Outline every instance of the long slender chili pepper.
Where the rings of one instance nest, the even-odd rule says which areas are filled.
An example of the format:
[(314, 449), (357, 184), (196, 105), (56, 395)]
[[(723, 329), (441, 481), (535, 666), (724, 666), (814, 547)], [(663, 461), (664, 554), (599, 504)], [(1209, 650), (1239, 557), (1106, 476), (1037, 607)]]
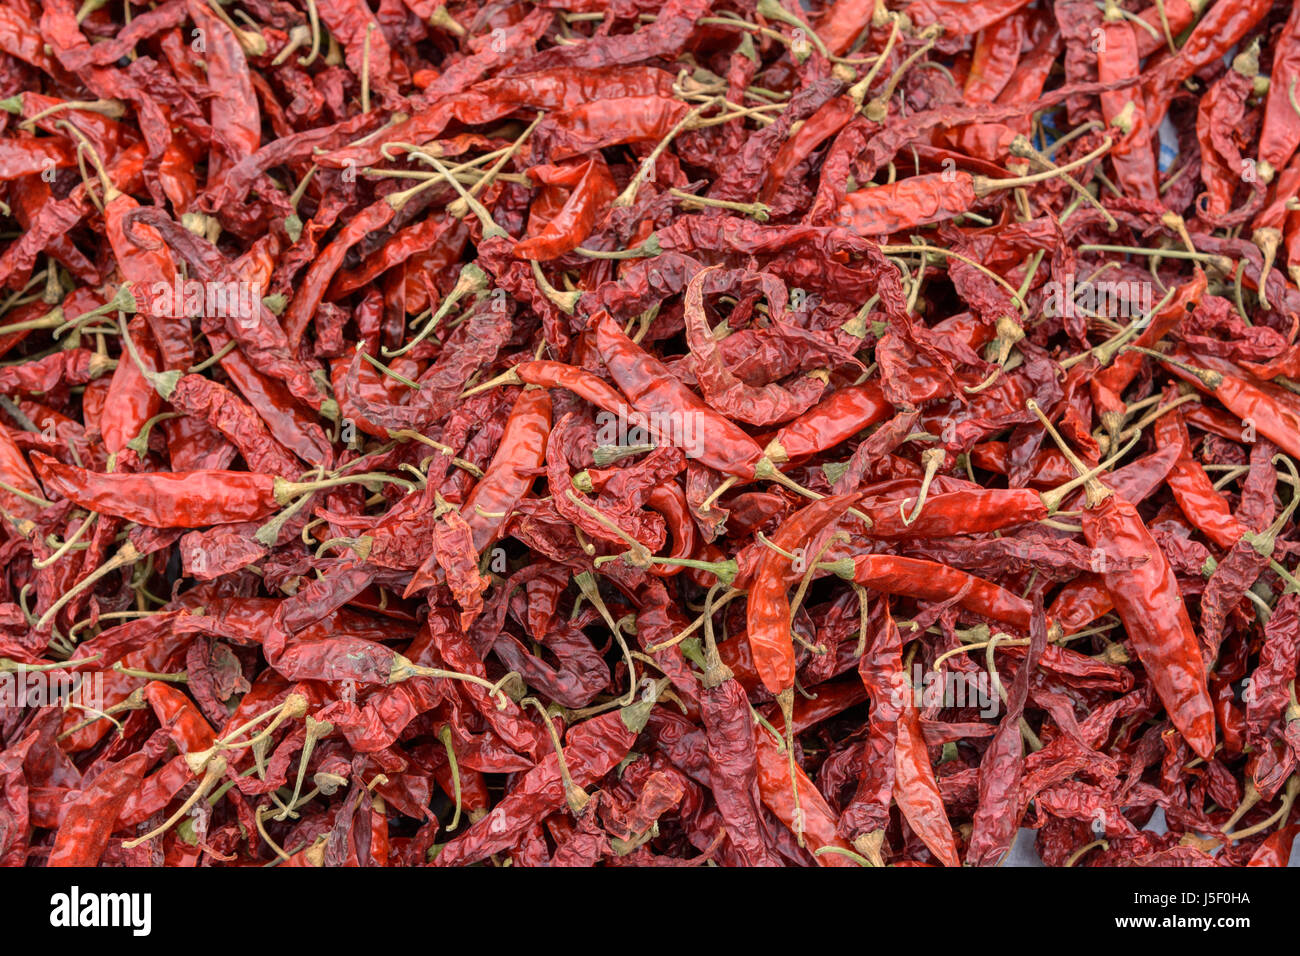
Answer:
[(38, 452), (32, 458), (39, 478), (48, 489), (100, 514), (112, 514), (151, 528), (185, 528), (254, 520), (266, 517), (303, 494), (340, 485), (391, 480), (388, 476), (354, 475), (314, 482), (293, 482), (281, 477), (247, 472), (213, 471), (124, 474), (100, 474), (63, 464)]
[[(1119, 183), (1127, 194), (1149, 202), (1158, 198), (1155, 158), (1143, 100), (1140, 93), (1130, 90), (1101, 93), (1100, 97), (1104, 118), (1108, 124), (1119, 129), (1123, 135), (1118, 139), (1110, 154)], [(1120, 8), (1116, 0), (1108, 0), (1101, 34), (1097, 44), (1097, 65), (1099, 81), (1109, 83), (1137, 78), (1140, 68), (1136, 29), (1120, 15)]]
[(610, 373), (633, 407), (651, 422), (662, 421), (666, 427), (692, 439), (692, 451), (700, 462), (725, 473), (751, 479), (763, 454), (758, 445), (738, 427), (714, 411), (674, 378), (661, 363), (635, 345), (613, 322), (607, 313), (601, 312), (592, 318), (597, 347)]
[[(1146, 557), (1146, 562), (1128, 572), (1101, 569), (1101, 576), (1139, 658), (1147, 666), (1154, 685), (1173, 722), (1196, 753), (1208, 760), (1214, 750), (1215, 720), (1198, 643), (1170, 565), (1133, 506), (1094, 480), (1086, 483), (1087, 506), (1082, 517), (1085, 539), (1104, 558)], [(1044, 426), (1056, 434), (1044, 416)], [(1062, 443), (1062, 451), (1072, 455)]]
[[(480, 552), (493, 540), (514, 509), (529, 491), (535, 476), (530, 472), (544, 463), (551, 413), (551, 401), (545, 389), (530, 387), (520, 393), (505, 429), (497, 454), (481, 479), (464, 502), (461, 512), (469, 528), (474, 550)], [(407, 595), (434, 581), (437, 566), (435, 553), (417, 571), (407, 589)]]
[(861, 496), (832, 496), (808, 505), (786, 521), (772, 538), (773, 548), (761, 558), (754, 572), (747, 603), (747, 636), (755, 666), (764, 684), (772, 694), (779, 694), (793, 687), (795, 671), (794, 647), (790, 634), (790, 609), (787, 588), (792, 578), (801, 577), (813, 557), (805, 551), (798, 562), (791, 562), (784, 556), (796, 548), (805, 549), (811, 546), (813, 535), (845, 513)]
[(748, 698), (743, 688), (719, 657), (713, 631), (712, 600), (718, 586), (706, 598), (704, 629), (705, 673), (702, 679), (703, 688), (700, 695), (701, 714), (707, 738), (711, 773), (718, 782), (714, 789), (720, 812), (727, 825), (731, 841), (747, 866), (778, 865), (778, 859), (763, 840), (758, 801), (759, 765)]
[(907, 0), (471, 3), (466, 0), (109, 3), (44, 0), (0, 9), (0, 217), (0, 415), (0, 864), (16, 866), (1000, 866), (1015, 846), (1047, 866), (1284, 865), (1294, 842), (1300, 754), (1300, 538), (1300, 8), (1261, 0)]
[(1251, 422), (1259, 432), (1294, 457), (1300, 457), (1300, 414), (1276, 401), (1246, 379), (1210, 370), (1202, 369), (1157, 352), (1137, 349), (1167, 363), (1174, 374), (1212, 395), (1241, 420)]
[(997, 191), (1033, 184), (1073, 170), (1095, 160), (1112, 148), (1112, 141), (1107, 138), (1097, 150), (1071, 163), (1043, 173), (1011, 179), (995, 179), (959, 170), (911, 177), (889, 185), (849, 193), (840, 211), (840, 224), (864, 236), (888, 235), (924, 225), (949, 220), (972, 210), (978, 201)]
[(1155, 439), (1159, 444), (1177, 447), (1181, 452), (1177, 461), (1166, 477), (1166, 482), (1179, 506), (1199, 530), (1221, 547), (1230, 548), (1248, 531), (1233, 515), (1226, 501), (1215, 489), (1208, 475), (1192, 457), (1190, 438), (1177, 408), (1157, 421), (1154, 430)]

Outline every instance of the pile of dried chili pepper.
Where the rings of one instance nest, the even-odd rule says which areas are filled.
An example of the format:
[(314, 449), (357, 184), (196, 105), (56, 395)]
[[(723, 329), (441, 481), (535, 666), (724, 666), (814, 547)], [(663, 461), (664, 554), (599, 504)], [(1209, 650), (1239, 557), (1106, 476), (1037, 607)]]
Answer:
[(1300, 533), (1300, 5), (1263, 0), (5, 0), (0, 28), (0, 864), (22, 866), (766, 866), (999, 865), (1017, 844), (1049, 866), (1287, 866), (1300, 784)]

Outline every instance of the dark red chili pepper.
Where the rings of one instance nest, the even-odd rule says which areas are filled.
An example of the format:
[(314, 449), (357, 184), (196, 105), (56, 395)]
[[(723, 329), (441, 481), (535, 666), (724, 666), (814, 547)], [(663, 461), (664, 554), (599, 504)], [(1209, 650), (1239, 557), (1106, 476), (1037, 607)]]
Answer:
[(922, 559), (880, 554), (871, 554), (837, 561), (836, 573), (863, 586), (887, 594), (905, 595), (925, 600), (942, 602), (952, 600), (970, 613), (1028, 632), (1032, 609), (1028, 601), (994, 584), (955, 568)]
[(151, 741), (142, 749), (104, 768), (89, 787), (71, 799), (62, 813), (55, 841), (47, 862), (48, 866), (95, 866), (107, 848), (122, 808), (145, 774), (161, 755), (161, 747)]
[(1300, 146), (1300, 117), (1292, 103), (1300, 76), (1300, 14), (1293, 6), (1281, 33), (1276, 37), (1266, 105), (1259, 141), (1258, 158), (1276, 173), (1280, 173)]
[(590, 786), (616, 766), (635, 742), (651, 709), (644, 703), (638, 703), (579, 722), (567, 731), (562, 766), (559, 755), (553, 752), (542, 759), (511, 794), (464, 834), (451, 842), (438, 857), (437, 865), (446, 866), (473, 862), (512, 845), (521, 829), (543, 816), (561, 808), (574, 794), (565, 791), (568, 785), (580, 788)]
[[(784, 522), (772, 539), (774, 548), (762, 555), (753, 573), (747, 604), (747, 638), (756, 668), (766, 688), (774, 695), (793, 687), (795, 672), (794, 648), (790, 634), (790, 608), (787, 589), (791, 580), (802, 576), (814, 556), (808, 550), (816, 533), (850, 509), (860, 495), (829, 497), (809, 505)], [(798, 548), (799, 562), (791, 562), (782, 552), (791, 553)]]
[(1270, 11), (1272, 4), (1266, 0), (1246, 0), (1235, 4), (1215, 3), (1199, 21), (1175, 54), (1148, 71), (1144, 80), (1144, 94), (1148, 107), (1147, 118), (1152, 127), (1157, 126), (1165, 116), (1170, 101), (1177, 87), (1207, 64), (1222, 57)]
[(963, 89), (963, 99), (969, 103), (988, 102), (995, 101), (1017, 70), (1024, 38), (1026, 17), (1018, 13), (1006, 17), (979, 33), (970, 68)]
[[(777, 742), (766, 728), (755, 725), (753, 730), (756, 747), (759, 790), (764, 804), (789, 829), (801, 835), (820, 865), (830, 867), (854, 865), (851, 859), (842, 854), (852, 850), (836, 833), (836, 816), (814, 784), (796, 763), (792, 769), (788, 757), (780, 752)], [(778, 716), (774, 725), (779, 733), (785, 729)]]
[(1294, 457), (1300, 457), (1300, 414), (1270, 396), (1247, 379), (1215, 371), (1197, 368), (1180, 362), (1169, 366), (1174, 374), (1212, 395), (1243, 422), (1249, 422), (1264, 436)]
[(1154, 431), (1155, 440), (1161, 445), (1179, 447), (1181, 451), (1178, 459), (1166, 477), (1166, 482), (1183, 512), (1194, 525), (1219, 547), (1231, 549), (1248, 529), (1234, 517), (1227, 503), (1214, 487), (1210, 478), (1192, 456), (1190, 439), (1179, 409), (1175, 408), (1156, 421)]
[[(1089, 380), (1093, 400), (1108, 430), (1113, 434), (1118, 433), (1120, 416), (1124, 410), (1121, 396), (1141, 369), (1143, 361), (1141, 354), (1133, 351), (1123, 351), (1097, 371)], [(1198, 266), (1191, 281), (1178, 287), (1168, 302), (1155, 310), (1150, 319), (1133, 341), (1134, 345), (1149, 349), (1159, 342), (1196, 308), (1206, 290), (1206, 276)]]
[[(1025, 824), (1045, 865), (1283, 865), (1295, 835), (1283, 819), (1300, 788), (1300, 593), (1294, 574), (1300, 363), (1299, 15), (1265, 0), (782, 2), (546, 0), (538, 4), (280, 2), (116, 4), (46, 0), (0, 8), (0, 143), (0, 211), (16, 224), (0, 245), (0, 683), (23, 698), (0, 710), (0, 862), (12, 865), (412, 866), (998, 865)], [(1067, 435), (1048, 443), (1035, 407)]]
[[(1100, 557), (1100, 575), (1127, 631), (1128, 639), (1143, 662), (1173, 724), (1197, 754), (1209, 759), (1214, 750), (1215, 722), (1199, 645), (1170, 564), (1133, 505), (1092, 479), (1086, 484), (1087, 502), (1081, 521), (1085, 539)], [(1130, 558), (1145, 559), (1141, 564), (1125, 572), (1114, 569), (1116, 562)]]
[(940, 23), (948, 32), (960, 34), (973, 34), (1001, 20), (1028, 5), (1027, 0), (988, 0), (975, 4), (964, 3), (959, 0), (913, 0), (907, 7), (907, 12), (915, 25), (923, 27), (933, 23)]
[(676, 432), (679, 441), (689, 437), (696, 458), (702, 463), (725, 473), (752, 479), (762, 453), (758, 445), (738, 427), (717, 413), (671, 376), (661, 363), (635, 345), (614, 323), (607, 313), (601, 312), (592, 318), (597, 347), (610, 373), (633, 407), (658, 429)]
[(540, 232), (525, 239), (514, 247), (514, 255), (519, 258), (543, 261), (555, 258), (577, 247), (588, 235), (597, 219), (616, 195), (615, 183), (605, 163), (598, 159), (589, 159), (578, 167), (535, 166), (529, 172), (529, 178), (552, 187), (570, 187), (571, 191), (553, 216), (542, 225)]
[[(1144, 101), (1135, 88), (1101, 93), (1100, 99), (1104, 118), (1108, 124), (1119, 129), (1122, 134), (1110, 154), (1120, 185), (1134, 198), (1151, 201), (1158, 197), (1155, 159)], [(1136, 29), (1122, 17), (1117, 0), (1108, 0), (1101, 35), (1097, 40), (1097, 65), (1099, 82), (1110, 83), (1138, 78), (1140, 68)]]

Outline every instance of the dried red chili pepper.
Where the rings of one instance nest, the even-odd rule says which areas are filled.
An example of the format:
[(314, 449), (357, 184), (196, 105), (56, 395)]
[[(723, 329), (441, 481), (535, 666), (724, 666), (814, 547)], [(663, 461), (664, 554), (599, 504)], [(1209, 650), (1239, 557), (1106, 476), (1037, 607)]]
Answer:
[(1147, 120), (1153, 126), (1158, 125), (1167, 112), (1169, 102), (1178, 86), (1207, 64), (1222, 57), (1268, 13), (1272, 4), (1263, 0), (1248, 0), (1238, 4), (1215, 3), (1197, 23), (1176, 53), (1148, 71), (1144, 79), (1144, 94), (1147, 104)]
[(1082, 522), (1085, 539), (1104, 559), (1146, 558), (1144, 563), (1124, 573), (1102, 567), (1100, 573), (1114, 605), (1125, 624), (1130, 642), (1148, 667), (1152, 681), (1172, 720), (1195, 753), (1209, 759), (1214, 750), (1214, 713), (1208, 694), (1199, 646), (1170, 565), (1133, 505), (1093, 480), (1086, 484), (1087, 500)]
[[(1120, 185), (1134, 198), (1151, 201), (1158, 197), (1155, 159), (1145, 106), (1140, 93), (1132, 89), (1101, 93), (1100, 99), (1104, 118), (1108, 124), (1119, 129), (1122, 134), (1110, 154)], [(1122, 18), (1117, 0), (1108, 0), (1102, 30), (1096, 42), (1098, 79), (1105, 83), (1136, 79), (1140, 71), (1139, 54), (1135, 27)]]
[[(794, 648), (790, 634), (790, 608), (787, 589), (792, 578), (801, 577), (814, 556), (808, 551), (817, 532), (844, 514), (860, 498), (859, 494), (828, 498), (812, 503), (789, 518), (774, 535), (770, 551), (762, 555), (753, 573), (747, 604), (747, 636), (756, 668), (766, 688), (775, 695), (788, 691), (793, 685), (795, 674)], [(799, 548), (800, 561), (794, 562), (785, 557)]]
[[(1284, 819), (1300, 785), (1295, 507), (1300, 249), (1296, 14), (1267, 2), (1024, 0), (720, 4), (548, 0), (540, 5), (249, 1), (241, 11), (191, 0), (127, 7), (52, 0), (0, 9), (0, 123), (0, 210), (20, 227), (0, 242), (0, 678), (26, 673), (21, 706), (0, 709), (0, 861), (14, 865), (323, 866), (421, 865), (995, 865), (1026, 820), (1048, 865), (1283, 865), (1294, 835)], [(1091, 472), (1047, 443), (1028, 402), (1047, 410)], [(95, 699), (38, 700), (46, 676), (99, 692)]]

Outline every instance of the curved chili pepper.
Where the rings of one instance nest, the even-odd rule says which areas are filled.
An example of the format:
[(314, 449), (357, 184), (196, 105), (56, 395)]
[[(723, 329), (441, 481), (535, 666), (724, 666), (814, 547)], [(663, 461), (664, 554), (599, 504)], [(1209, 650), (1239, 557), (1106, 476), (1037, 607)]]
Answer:
[(358, 215), (350, 219), (321, 255), (316, 258), (305, 275), (283, 318), (284, 329), (291, 348), (296, 348), (309, 322), (322, 302), (330, 281), (353, 245), (391, 222), (396, 213), (395, 205), (386, 198), (370, 205)]
[(150, 681), (143, 690), (145, 700), (149, 703), (160, 723), (182, 754), (204, 751), (211, 747), (215, 739), (213, 730), (197, 709), (194, 703), (182, 692), (169, 684), (158, 681)]
[(996, 99), (1017, 70), (1025, 33), (1026, 18), (1021, 12), (1008, 16), (979, 33), (963, 89), (963, 100), (968, 103), (990, 102)]
[[(1131, 88), (1101, 93), (1100, 98), (1104, 118), (1109, 125), (1118, 127), (1123, 133), (1110, 154), (1120, 184), (1129, 195), (1150, 202), (1158, 198), (1156, 162), (1144, 102), (1139, 92)], [(1097, 65), (1099, 82), (1110, 83), (1137, 78), (1141, 69), (1135, 28), (1122, 17), (1116, 0), (1108, 0), (1101, 35), (1097, 43)]]
[[(946, 537), (959, 534), (978, 534), (998, 531), (1047, 518), (1050, 512), (1041, 494), (1029, 489), (979, 489), (958, 491), (926, 497), (923, 509), (916, 498), (888, 500), (879, 504), (868, 502), (859, 508), (872, 520), (872, 527), (865, 533), (874, 538), (903, 538)], [(919, 507), (920, 514), (908, 515)]]
[(1214, 397), (1242, 421), (1252, 423), (1259, 433), (1294, 457), (1300, 457), (1300, 414), (1277, 401), (1246, 379), (1224, 373), (1175, 364), (1170, 366), (1173, 373)]
[(980, 197), (976, 190), (975, 177), (962, 170), (956, 170), (951, 173), (924, 174), (907, 178), (890, 185), (856, 191), (846, 195), (839, 211), (839, 224), (865, 236), (881, 236), (951, 219), (972, 209)]
[[(445, 847), (435, 863), (439, 866), (461, 865), (475, 861), (513, 845), (522, 831), (544, 816), (562, 807), (567, 796), (558, 756), (553, 752), (543, 757), (515, 788), (484, 817)], [(638, 703), (579, 722), (567, 731), (563, 755), (568, 774), (576, 787), (588, 787), (603, 777), (621, 761), (633, 745), (649, 714), (646, 704)]]
[(1214, 714), (1208, 694), (1199, 645), (1167, 559), (1132, 505), (1110, 492), (1097, 506), (1086, 509), (1082, 518), (1085, 538), (1102, 555), (1115, 558), (1146, 557), (1146, 562), (1127, 572), (1102, 571), (1102, 578), (1124, 625), (1129, 639), (1151, 677), (1153, 683), (1171, 718), (1194, 751), (1208, 760), (1214, 749)]
[(62, 816), (47, 866), (87, 867), (96, 865), (106, 849), (121, 810), (148, 770), (158, 760), (158, 754), (147, 747), (105, 768), (95, 779), (92, 785), (70, 801)]
[(887, 400), (879, 382), (872, 381), (838, 390), (796, 419), (781, 428), (765, 449), (765, 455), (775, 462), (796, 461), (836, 446), (861, 431), (890, 417), (894, 411), (892, 403)]
[(538, 360), (519, 364), (512, 371), (521, 383), (547, 388), (565, 388), (599, 408), (616, 415), (624, 405), (623, 399), (619, 392), (595, 375), (580, 368), (550, 361)]
[(559, 112), (549, 114), (536, 131), (531, 141), (533, 155), (556, 161), (621, 144), (660, 141), (690, 112), (687, 105), (672, 97), (653, 95), (603, 98), (580, 104)]
[[(99, 427), (106, 449), (113, 455), (121, 456), (151, 418), (157, 415), (162, 406), (162, 399), (133, 360), (119, 361), (110, 381), (104, 409), (99, 421)], [(137, 344), (137, 349), (146, 368), (158, 372), (159, 357), (150, 338), (138, 337), (145, 329), (145, 322), (137, 317), (126, 328)]]
[[(551, 420), (551, 403), (547, 390), (529, 386), (519, 394), (496, 453), (484, 476), (474, 487), (460, 509), (470, 533), (473, 549), (480, 553), (496, 538), (521, 500), (529, 493), (535, 477), (534, 471), (544, 465)], [(436, 551), (418, 569), (403, 594), (408, 596), (435, 583), (441, 570)]]
[(606, 312), (601, 311), (591, 319), (598, 349), (611, 375), (636, 410), (654, 425), (692, 439), (690, 451), (701, 463), (724, 473), (748, 479), (753, 478), (762, 453), (758, 445), (737, 426), (714, 411), (671, 375), (661, 363), (633, 343), (617, 326)]
[(779, 860), (763, 839), (759, 805), (759, 759), (754, 734), (755, 728), (746, 691), (716, 656), (716, 648), (711, 648), (714, 659), (703, 679), (704, 686), (700, 694), (700, 712), (705, 728), (713, 793), (723, 819), (727, 824), (730, 841), (746, 866), (779, 865)]
[(0, 508), (6, 515), (31, 520), (38, 518), (42, 510), (39, 502), (44, 500), (42, 489), (22, 452), (14, 442), (8, 429), (0, 425), (0, 479), (7, 487), (0, 487)]
[(206, 421), (234, 444), (250, 470), (275, 475), (290, 475), (299, 471), (301, 466), (271, 435), (252, 406), (246, 404), (221, 384), (197, 375), (185, 375), (165, 398), (176, 410)]
[[(802, 835), (820, 865), (828, 867), (854, 866), (853, 861), (842, 854), (853, 849), (838, 837), (836, 817), (814, 784), (796, 763), (793, 768), (793, 781), (790, 761), (767, 729), (755, 724), (753, 731), (756, 748), (759, 790), (763, 802), (774, 815), (791, 830)], [(780, 733), (784, 729), (779, 714), (774, 725)], [(816, 852), (827, 848), (834, 848), (844, 852)], [(795, 787), (798, 794), (798, 807), (794, 801)]]
[(273, 513), (289, 501), (276, 496), (276, 477), (252, 473), (228, 471), (127, 474), (98, 474), (60, 463), (36, 452), (32, 459), (42, 483), (52, 491), (90, 510), (103, 514), (112, 514), (149, 527), (183, 528), (261, 519)]
[(1263, 204), (1265, 195), (1262, 184), (1255, 185), (1253, 197), (1242, 210), (1233, 211), (1234, 194), (1242, 179), (1241, 172), (1246, 166), (1237, 143), (1224, 131), (1238, 127), (1244, 122), (1248, 99), (1254, 94), (1254, 82), (1259, 72), (1258, 54), (1252, 49), (1235, 56), (1231, 69), (1215, 82), (1199, 102), (1196, 129), (1201, 148), (1201, 178), (1206, 186), (1204, 201), (1198, 200), (1198, 212), (1209, 222), (1216, 224), (1234, 223), (1248, 217), (1253, 210)]
[(1164, 446), (1174, 446), (1181, 449), (1181, 453), (1166, 478), (1166, 482), (1180, 508), (1194, 526), (1220, 547), (1231, 548), (1249, 530), (1237, 520), (1205, 471), (1192, 457), (1189, 437), (1179, 409), (1175, 408), (1157, 420), (1154, 427), (1155, 441)]
[(1285, 25), (1276, 38), (1267, 99), (1258, 145), (1258, 158), (1278, 173), (1284, 168), (1300, 145), (1300, 116), (1296, 113), (1291, 101), (1300, 76), (1300, 13), (1292, 6)]
[[(1085, 539), (1100, 559), (1099, 571), (1127, 633), (1128, 639), (1147, 669), (1156, 690), (1173, 723), (1193, 750), (1208, 760), (1214, 751), (1215, 721), (1213, 706), (1209, 696), (1201, 650), (1168, 559), (1132, 504), (1092, 479), (1085, 486), (1087, 499), (1081, 522)], [(1132, 558), (1146, 560), (1127, 571), (1115, 570), (1115, 562)], [(1057, 437), (1044, 416), (1044, 424)]]
[[(667, 556), (674, 558), (693, 558), (696, 548), (696, 530), (684, 492), (675, 482), (665, 482), (655, 486), (646, 501), (646, 506), (663, 516), (674, 545)], [(655, 565), (654, 573), (659, 576), (672, 576), (686, 569), (681, 565)]]
[(961, 866), (952, 830), (933, 771), (913, 694), (907, 693), (905, 688), (901, 696), (903, 701), (898, 725), (895, 752), (895, 797), (908, 824), (944, 866)]
[(966, 3), (961, 0), (913, 0), (906, 8), (908, 15), (916, 26), (923, 27), (939, 22), (947, 32), (959, 34), (973, 34), (988, 27), (1028, 5), (1029, 0), (987, 0), (974, 4)]
[(544, 389), (525, 388), (520, 394), (511, 413), (497, 453), (481, 481), (476, 484), (461, 509), (472, 531), (474, 548), (481, 552), (498, 532), (519, 500), (523, 498), (531, 487), (533, 478), (528, 472), (541, 466), (545, 458), (545, 450), (550, 429), (551, 404), (549, 396)]
[(830, 100), (802, 123), (797, 132), (782, 145), (768, 171), (759, 199), (764, 203), (771, 203), (792, 171), (825, 141), (836, 134), (852, 120), (857, 111), (857, 106), (850, 97), (845, 96)]
[(873, 13), (877, 6), (875, 0), (840, 0), (830, 6), (823, 17), (816, 25), (816, 32), (831, 53), (840, 56), (845, 54), (872, 21)]
[(1165, 116), (1170, 101), (1179, 85), (1209, 63), (1220, 58), (1227, 52), (1268, 13), (1272, 6), (1271, 0), (1243, 0), (1237, 3), (1214, 3), (1193, 29), (1176, 53), (1149, 72), (1144, 81), (1144, 94), (1147, 104), (1147, 120), (1152, 127), (1158, 126)]
[[(753, 654), (754, 664), (766, 688), (774, 695), (794, 686), (795, 656), (790, 630), (790, 608), (787, 590), (790, 581), (803, 575), (805, 568), (796, 569), (779, 550), (771, 549), (760, 557), (752, 576), (747, 604), (747, 639)], [(862, 495), (856, 494), (835, 496), (814, 502), (787, 519), (773, 537), (773, 544), (784, 552), (809, 548), (815, 534), (845, 513)], [(803, 561), (812, 561), (812, 555), (803, 553)]]
[(882, 592), (940, 602), (952, 600), (968, 612), (1008, 625), (1027, 634), (1032, 616), (1032, 605), (1024, 599), (992, 583), (955, 568), (927, 560), (885, 554), (867, 554), (837, 562), (836, 573), (866, 587)]
[(577, 167), (535, 166), (529, 170), (529, 177), (551, 187), (568, 186), (573, 187), (559, 210), (543, 226), (539, 234), (526, 238), (514, 247), (513, 253), (517, 258), (544, 261), (557, 258), (581, 244), (590, 232), (598, 217), (617, 195), (615, 183), (603, 159), (594, 157)]

